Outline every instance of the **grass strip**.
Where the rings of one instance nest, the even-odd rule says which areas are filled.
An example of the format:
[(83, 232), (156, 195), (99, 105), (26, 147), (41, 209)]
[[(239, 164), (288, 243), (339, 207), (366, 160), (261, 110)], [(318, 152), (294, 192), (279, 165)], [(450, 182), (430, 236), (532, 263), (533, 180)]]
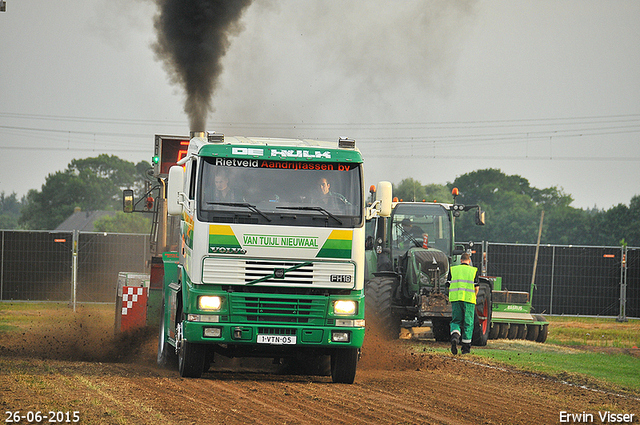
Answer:
[(572, 349), (566, 349), (557, 350), (552, 346), (548, 349), (537, 347), (532, 343), (519, 342), (510, 344), (489, 344), (487, 348), (473, 350), (473, 354), (492, 361), (509, 365), (522, 370), (548, 375), (561, 379), (566, 379), (576, 383), (582, 383), (580, 377), (588, 377), (593, 378), (602, 383), (611, 383), (623, 390), (630, 390), (636, 393), (640, 393), (640, 374), (636, 371), (640, 370), (640, 357), (636, 357), (622, 353), (595, 352)]

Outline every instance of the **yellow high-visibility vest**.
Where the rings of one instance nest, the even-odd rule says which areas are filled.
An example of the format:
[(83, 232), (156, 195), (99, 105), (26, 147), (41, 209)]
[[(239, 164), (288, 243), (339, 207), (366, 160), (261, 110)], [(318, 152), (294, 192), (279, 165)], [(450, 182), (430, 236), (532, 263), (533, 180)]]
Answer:
[(476, 303), (476, 297), (474, 285), (474, 280), (478, 269), (469, 265), (462, 264), (451, 267), (450, 271), (451, 277), (449, 292), (449, 302), (458, 301), (462, 301), (474, 304)]

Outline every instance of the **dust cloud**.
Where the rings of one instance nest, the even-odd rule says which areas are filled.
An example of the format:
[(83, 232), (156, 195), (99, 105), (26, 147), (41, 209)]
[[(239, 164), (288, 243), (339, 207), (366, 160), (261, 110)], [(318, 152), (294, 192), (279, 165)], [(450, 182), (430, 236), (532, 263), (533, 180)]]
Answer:
[(38, 320), (26, 325), (19, 331), (7, 333), (0, 343), (0, 355), (13, 357), (28, 358), (35, 358), (43, 360), (56, 360), (98, 362), (155, 362), (157, 343), (157, 329), (143, 328), (130, 332), (116, 333), (113, 326), (113, 322), (106, 323), (100, 315), (81, 309), (78, 313), (66, 312), (64, 318), (54, 316), (44, 324)]

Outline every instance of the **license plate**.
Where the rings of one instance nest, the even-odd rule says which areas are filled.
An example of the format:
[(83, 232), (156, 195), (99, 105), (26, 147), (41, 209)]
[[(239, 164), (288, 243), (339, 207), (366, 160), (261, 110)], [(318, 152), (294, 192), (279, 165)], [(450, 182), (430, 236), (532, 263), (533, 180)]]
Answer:
[(285, 345), (296, 345), (296, 336), (272, 335), (257, 335), (257, 343), (262, 344)]

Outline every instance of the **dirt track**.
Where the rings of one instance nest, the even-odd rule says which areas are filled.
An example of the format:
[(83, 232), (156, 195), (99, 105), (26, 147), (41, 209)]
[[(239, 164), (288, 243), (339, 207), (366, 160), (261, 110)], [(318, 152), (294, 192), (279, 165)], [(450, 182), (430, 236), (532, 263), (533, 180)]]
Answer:
[(201, 379), (181, 379), (176, 372), (158, 368), (155, 364), (155, 335), (145, 331), (129, 337), (112, 338), (108, 320), (99, 320), (97, 325), (86, 313), (79, 313), (70, 321), (53, 317), (49, 326), (26, 326), (23, 332), (10, 332), (0, 336), (0, 401), (6, 422), (7, 411), (36, 412), (78, 411), (82, 423), (110, 423), (143, 424), (150, 423), (236, 424), (245, 423), (290, 424), (324, 423), (341, 424), (368, 423), (393, 424), (551, 424), (560, 422), (560, 411), (594, 414), (594, 423), (600, 423), (598, 412), (635, 414), (633, 422), (638, 423), (640, 400), (638, 396), (624, 396), (573, 386), (536, 376), (479, 365), (473, 355), (461, 358), (428, 353), (434, 342), (425, 343), (423, 352), (412, 350), (406, 342), (398, 341), (391, 345), (381, 343), (373, 329), (369, 330), (355, 383), (351, 385), (333, 384), (330, 377), (278, 375), (269, 363), (228, 362), (225, 366), (218, 364)]

